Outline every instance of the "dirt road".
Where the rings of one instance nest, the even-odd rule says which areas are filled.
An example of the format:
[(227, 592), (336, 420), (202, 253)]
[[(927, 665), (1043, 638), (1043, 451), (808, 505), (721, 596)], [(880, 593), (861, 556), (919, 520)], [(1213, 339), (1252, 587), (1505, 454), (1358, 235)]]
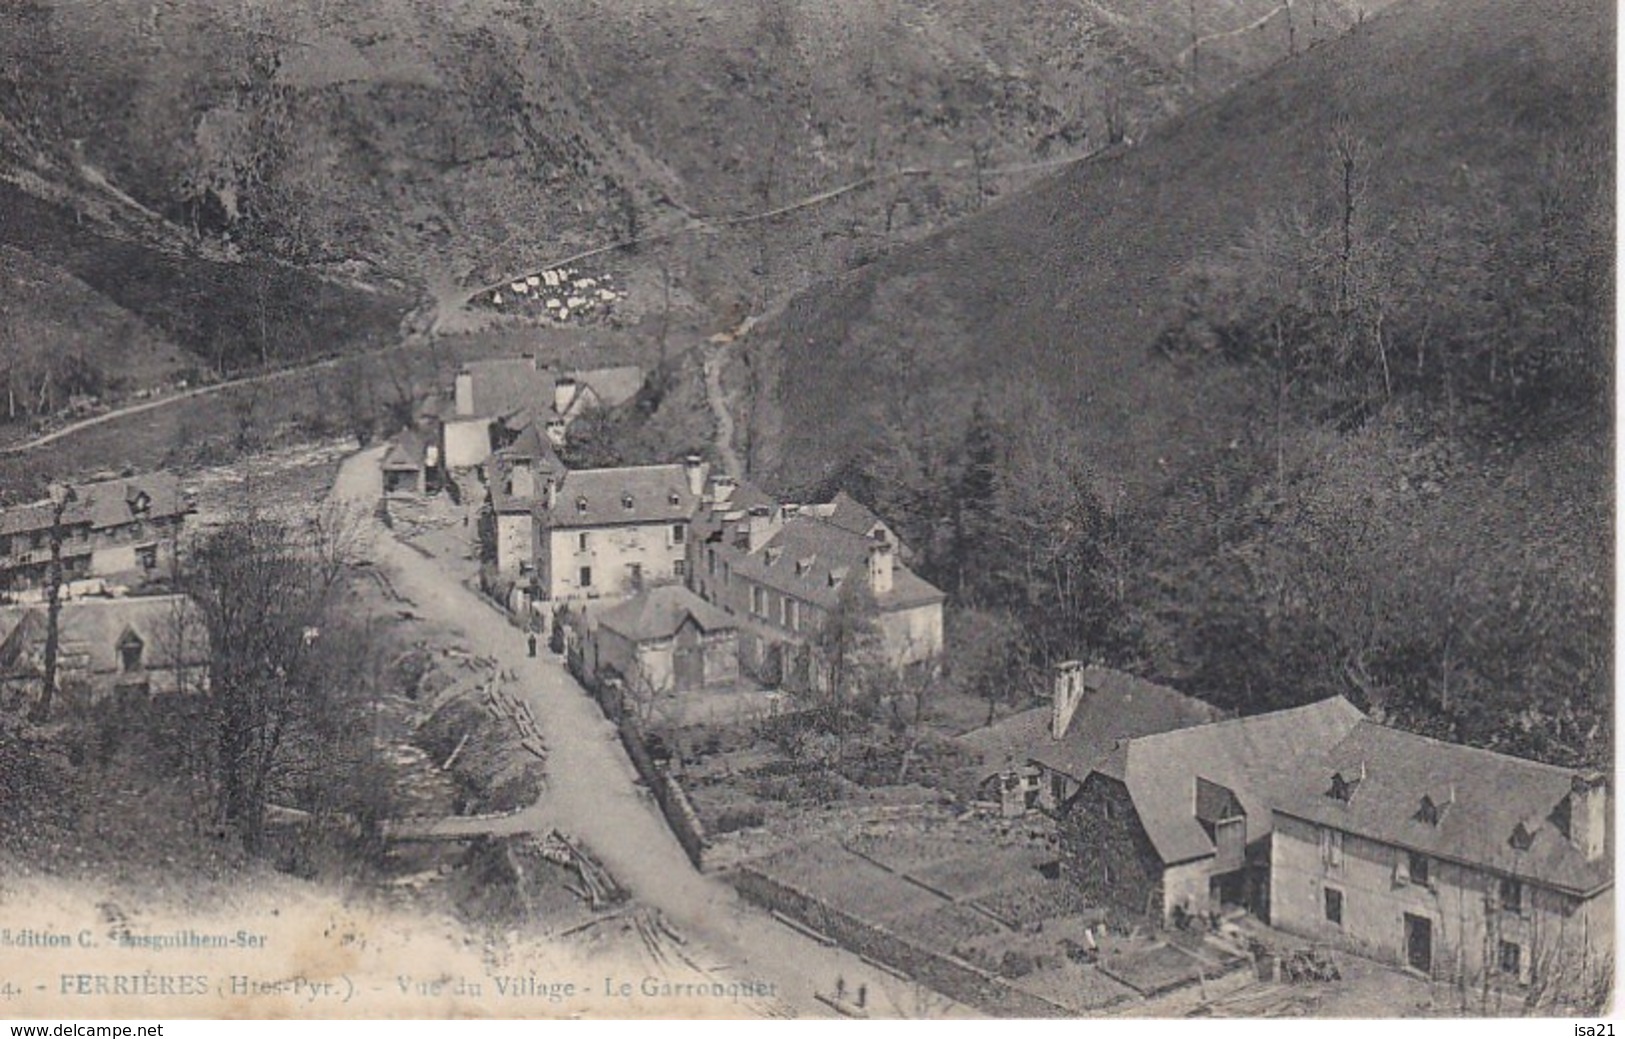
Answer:
[[(868, 965), (847, 952), (811, 940), (743, 901), (726, 883), (695, 871), (642, 787), (611, 726), (592, 701), (556, 659), (528, 657), (524, 636), (442, 562), (410, 551), (376, 525), (368, 549), (376, 564), (389, 570), (395, 587), (429, 620), (465, 632), (470, 651), (490, 657), (519, 677), (515, 688), (529, 706), (548, 746), (547, 785), (542, 801), (519, 817), (501, 821), (504, 833), (555, 826), (586, 843), (640, 903), (659, 909), (678, 929), (723, 961), (719, 966), (731, 977), (772, 982), (777, 997), (801, 1014), (826, 1016), (831, 1012), (814, 998), (815, 990), (830, 991), (840, 976), (851, 991), (864, 984), (875, 1016), (973, 1016), (970, 1011)], [(369, 506), (380, 494), (379, 448), (347, 459), (335, 480), (333, 498)]]

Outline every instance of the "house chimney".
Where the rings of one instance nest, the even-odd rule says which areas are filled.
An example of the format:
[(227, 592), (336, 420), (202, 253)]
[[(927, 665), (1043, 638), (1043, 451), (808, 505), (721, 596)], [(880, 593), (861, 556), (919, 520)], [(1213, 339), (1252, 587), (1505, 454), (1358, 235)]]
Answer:
[(711, 477), (711, 495), (714, 503), (720, 505), (728, 502), (737, 486), (737, 482), (732, 477), (725, 474), (717, 474)]
[(525, 499), (533, 498), (536, 492), (535, 477), (531, 463), (527, 458), (515, 461), (511, 474), (512, 488), (511, 492), (514, 497)]
[(1085, 694), (1084, 675), (1084, 662), (1075, 660), (1067, 660), (1057, 664), (1054, 671), (1051, 725), (1052, 739), (1058, 740), (1064, 737), (1073, 717)]
[(684, 460), (684, 468), (690, 493), (697, 498), (703, 494), (706, 472), (706, 468), (700, 454), (689, 454)]
[(546, 504), (547, 509), (551, 512), (557, 508), (557, 500), (559, 485), (561, 478), (555, 474), (549, 474), (544, 481)]
[(454, 376), (454, 397), (455, 413), (460, 417), (469, 417), (474, 415), (474, 405), (472, 373), (466, 370), (461, 370)]
[(746, 543), (744, 547), (747, 552), (753, 552), (760, 548), (771, 536), (773, 531), (772, 510), (766, 505), (756, 505), (749, 509), (745, 525)]
[(1605, 776), (1596, 772), (1576, 773), (1572, 780), (1571, 788), (1559, 810), (1560, 821), (1566, 821), (1565, 834), (1573, 846), (1589, 861), (1601, 859), (1606, 852), (1607, 793)]
[(888, 541), (882, 538), (875, 538), (870, 545), (868, 555), (869, 578), (871, 590), (876, 597), (890, 593), (893, 589), (895, 560), (894, 546)]
[(555, 380), (553, 406), (555, 412), (562, 416), (567, 414), (569, 408), (575, 399), (577, 391), (577, 381), (571, 376), (561, 376)]

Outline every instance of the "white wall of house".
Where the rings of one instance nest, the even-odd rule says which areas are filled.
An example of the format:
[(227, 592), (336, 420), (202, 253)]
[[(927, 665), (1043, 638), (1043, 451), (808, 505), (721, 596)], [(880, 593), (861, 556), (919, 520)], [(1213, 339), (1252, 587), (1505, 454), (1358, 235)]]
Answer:
[(893, 667), (928, 661), (941, 655), (943, 647), (943, 614), (941, 602), (898, 610), (884, 611), (878, 619), (884, 639), (886, 657)]
[(516, 513), (498, 513), (495, 518), (496, 565), (500, 574), (517, 575), (534, 564), (534, 520), (531, 514), (527, 511)]
[[(634, 566), (640, 573), (643, 586), (683, 581), (687, 521), (664, 521), (656, 523), (586, 528), (546, 528), (541, 543), (547, 558), (538, 565), (549, 599), (565, 599), (624, 596), (635, 591)], [(680, 526), (685, 534), (680, 538), (675, 531)]]
[(445, 467), (449, 469), (470, 468), (482, 464), (491, 453), (490, 420), (483, 418), (448, 419), (444, 424), (442, 436)]
[[(1406, 966), (1405, 914), (1412, 914), (1430, 921), (1434, 976), (1475, 981), (1498, 971), (1501, 941), (1520, 946), (1518, 982), (1527, 982), (1536, 965), (1550, 978), (1553, 970), (1582, 972), (1597, 964), (1605, 951), (1611, 954), (1613, 931), (1612, 890), (1586, 900), (1525, 881), (1521, 885), (1519, 910), (1503, 908), (1499, 874), (1430, 857), (1426, 885), (1410, 879), (1407, 849), (1347, 834), (1335, 839), (1325, 827), (1277, 814), (1272, 845), (1271, 923), (1283, 930), (1340, 945), (1387, 962)], [(1329, 887), (1342, 893), (1341, 925), (1327, 921), (1325, 890)]]
[(1182, 907), (1188, 911), (1197, 912), (1206, 911), (1210, 904), (1209, 879), (1213, 871), (1214, 857), (1209, 856), (1199, 859), (1166, 867), (1163, 873), (1163, 921), (1170, 921), (1175, 907)]

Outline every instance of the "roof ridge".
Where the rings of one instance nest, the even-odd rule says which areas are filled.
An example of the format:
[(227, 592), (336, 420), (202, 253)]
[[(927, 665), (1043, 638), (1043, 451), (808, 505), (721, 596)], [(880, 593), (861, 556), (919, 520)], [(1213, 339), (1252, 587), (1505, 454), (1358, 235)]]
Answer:
[[(1533, 766), (1556, 774), (1571, 775), (1593, 770), (1582, 767), (1564, 766), (1468, 744), (1441, 739), (1414, 732), (1397, 726), (1385, 724), (1366, 717), (1360, 724), (1385, 732), (1436, 746), (1444, 747), (1456, 753), (1481, 756), (1508, 761), (1526, 767)], [(1358, 726), (1345, 739), (1353, 738)]]

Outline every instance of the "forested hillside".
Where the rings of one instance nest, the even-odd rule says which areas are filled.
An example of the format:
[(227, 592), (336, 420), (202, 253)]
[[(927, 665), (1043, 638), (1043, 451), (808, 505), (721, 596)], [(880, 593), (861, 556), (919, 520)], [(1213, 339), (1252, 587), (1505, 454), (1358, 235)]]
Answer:
[[(632, 325), (658, 307), (707, 331), (730, 326), (784, 293), (872, 259), (1033, 179), (1033, 164), (1067, 159), (1142, 128), (1344, 28), (1379, 0), (1319, 0), (1292, 10), (1271, 0), (1224, 0), (1184, 8), (1135, 0), (1043, 0), (1006, 9), (972, 1), (772, 0), (722, 6), (702, 0), (486, 0), (450, 5), (430, 0), (195, 0), (191, 2), (20, 0), (0, 5), (0, 245), (25, 256), (0, 255), (4, 296), (45, 300), (88, 289), (154, 349), (151, 364), (127, 365), (113, 337), (84, 332), (74, 307), (9, 307), (4, 338), (27, 346), (0, 374), (12, 391), (5, 417), (55, 412), (71, 396), (174, 381), (192, 367), (218, 375), (328, 353), (353, 352), (391, 336), (415, 302), (457, 312), (474, 287), (583, 249), (789, 204), (813, 194), (880, 174), (876, 185), (771, 222), (694, 234), (670, 245), (606, 257), (627, 290), (614, 319)], [(487, 307), (469, 320), (522, 320)], [(935, 170), (930, 176), (883, 179), (900, 168)]]
[(1399, 5), (1128, 146), (1079, 166), (796, 304), (755, 340), (733, 379), (761, 402), (740, 434), (758, 475), (786, 486), (837, 483), (858, 488), (924, 549), (927, 574), (959, 590), (964, 628), (1032, 661), (1081, 654), (1144, 669), (1225, 705), (1251, 711), (1341, 693), (1415, 729), (1555, 761), (1611, 761), (1610, 530), (1613, 193), (1612, 6), (1593, 0), (1534, 5), (1484, 0), (1418, 0)]

